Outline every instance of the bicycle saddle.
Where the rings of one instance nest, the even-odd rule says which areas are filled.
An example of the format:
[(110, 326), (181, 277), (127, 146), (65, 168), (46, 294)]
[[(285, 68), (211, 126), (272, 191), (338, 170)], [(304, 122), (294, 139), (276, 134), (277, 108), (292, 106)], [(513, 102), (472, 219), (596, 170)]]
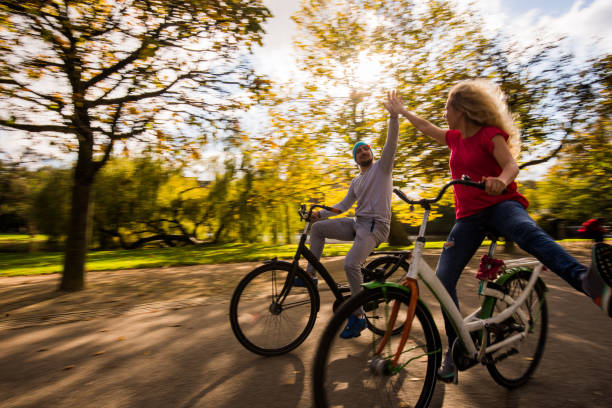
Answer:
[(485, 232), (486, 238), (490, 239), (493, 242), (497, 242), (501, 237), (496, 231), (490, 230), (485, 230)]

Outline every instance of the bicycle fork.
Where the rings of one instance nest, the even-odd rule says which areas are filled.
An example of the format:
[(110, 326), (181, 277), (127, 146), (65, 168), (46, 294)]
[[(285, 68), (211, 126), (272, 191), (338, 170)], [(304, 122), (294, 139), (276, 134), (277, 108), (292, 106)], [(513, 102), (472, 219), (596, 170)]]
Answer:
[[(419, 294), (417, 280), (413, 278), (406, 278), (402, 285), (410, 289), (411, 296), (407, 314), (402, 331), (402, 336), (399, 344), (394, 356), (390, 369), (394, 370), (397, 366), (398, 361), (410, 334), (412, 323), (415, 315)], [(393, 305), (387, 329), (383, 338), (376, 351), (376, 355), (380, 356), (389, 340), (399, 313), (400, 303), (397, 299)]]

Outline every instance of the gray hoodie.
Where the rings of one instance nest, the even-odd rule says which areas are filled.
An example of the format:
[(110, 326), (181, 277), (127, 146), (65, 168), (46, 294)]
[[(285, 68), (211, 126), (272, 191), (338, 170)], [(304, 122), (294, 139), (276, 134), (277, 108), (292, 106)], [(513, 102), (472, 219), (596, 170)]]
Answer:
[[(357, 218), (369, 218), (389, 226), (391, 217), (392, 179), (393, 164), (398, 142), (399, 126), (399, 119), (391, 117), (389, 121), (389, 125), (387, 137), (382, 153), (381, 158), (366, 170), (353, 179), (346, 196), (333, 207), (343, 212), (348, 211), (357, 200), (357, 206), (355, 212)], [(321, 218), (325, 218), (338, 214), (322, 209), (320, 213)]]

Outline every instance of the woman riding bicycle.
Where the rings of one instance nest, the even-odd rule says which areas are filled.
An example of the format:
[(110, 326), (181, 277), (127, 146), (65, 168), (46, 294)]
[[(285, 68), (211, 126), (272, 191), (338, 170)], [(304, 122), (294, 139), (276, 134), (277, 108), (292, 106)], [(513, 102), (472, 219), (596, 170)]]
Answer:
[[(587, 294), (606, 312), (611, 313), (610, 288), (612, 282), (604, 282), (595, 269), (588, 269), (571, 256), (539, 227), (526, 212), (528, 200), (518, 192), (515, 180), (519, 170), (515, 159), (520, 151), (520, 133), (506, 104), (504, 95), (499, 87), (484, 79), (461, 81), (450, 90), (444, 116), (449, 128), (444, 130), (408, 111), (396, 94), (390, 101), (392, 108), (408, 119), (417, 129), (450, 148), (450, 167), (452, 178), (457, 179), (467, 174), (473, 181), (485, 181), (487, 187), (484, 191), (461, 185), (454, 185), (456, 216), (456, 222), (449, 235), (438, 264), (436, 273), (458, 307), (456, 286), (461, 273), (484, 239), (487, 231), (493, 231), (518, 244), (522, 249), (536, 257), (543, 264), (565, 280), (578, 291)], [(448, 319), (444, 315), (449, 347), (438, 375), (443, 381), (452, 381), (456, 372), (450, 350), (457, 336)]]

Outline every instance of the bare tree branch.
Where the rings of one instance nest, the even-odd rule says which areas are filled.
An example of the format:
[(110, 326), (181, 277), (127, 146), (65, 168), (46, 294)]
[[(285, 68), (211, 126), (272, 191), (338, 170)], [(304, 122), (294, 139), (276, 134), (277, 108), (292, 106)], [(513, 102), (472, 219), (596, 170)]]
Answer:
[(550, 154), (545, 157), (537, 159), (532, 160), (521, 164), (519, 165), (519, 169), (522, 169), (531, 166), (544, 163), (548, 161), (557, 156), (557, 154), (561, 151), (565, 144), (561, 142), (557, 148), (553, 150)]
[(37, 133), (42, 132), (54, 132), (68, 134), (74, 134), (75, 130), (71, 127), (58, 125), (39, 125), (23, 124), (15, 123), (6, 120), (0, 119), (0, 126), (2, 126), (14, 129)]

